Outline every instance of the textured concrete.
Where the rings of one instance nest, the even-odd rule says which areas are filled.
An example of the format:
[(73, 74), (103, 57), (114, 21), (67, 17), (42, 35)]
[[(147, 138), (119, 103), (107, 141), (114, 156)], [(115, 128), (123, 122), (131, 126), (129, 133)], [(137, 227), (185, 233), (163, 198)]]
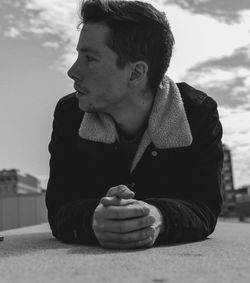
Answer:
[(10, 282), (37, 283), (53, 282), (64, 283), (87, 282), (132, 283), (136, 282), (145, 283), (153, 282), (200, 283), (204, 282), (219, 283), (229, 282), (250, 283), (250, 224), (219, 222), (215, 232), (207, 240), (199, 242), (186, 244), (158, 247), (142, 250), (109, 250), (96, 247), (64, 244), (52, 238), (47, 224), (0, 232), (6, 238), (0, 244), (0, 283)]

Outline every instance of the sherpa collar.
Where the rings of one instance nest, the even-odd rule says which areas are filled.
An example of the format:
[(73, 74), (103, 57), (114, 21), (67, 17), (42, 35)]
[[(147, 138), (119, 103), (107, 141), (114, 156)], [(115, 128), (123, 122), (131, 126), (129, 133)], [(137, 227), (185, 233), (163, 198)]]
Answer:
[[(132, 172), (138, 163), (147, 147), (151, 142), (158, 148), (162, 149), (167, 148), (172, 148), (185, 147), (191, 145), (192, 141), (192, 136), (180, 92), (176, 84), (167, 76), (165, 76), (159, 87), (154, 100), (151, 113), (149, 116), (148, 125), (142, 137), (132, 163), (130, 172)], [(113, 143), (119, 139), (115, 124), (110, 115), (102, 113), (85, 113), (79, 129), (79, 134), (81, 138), (93, 141), (107, 143)]]

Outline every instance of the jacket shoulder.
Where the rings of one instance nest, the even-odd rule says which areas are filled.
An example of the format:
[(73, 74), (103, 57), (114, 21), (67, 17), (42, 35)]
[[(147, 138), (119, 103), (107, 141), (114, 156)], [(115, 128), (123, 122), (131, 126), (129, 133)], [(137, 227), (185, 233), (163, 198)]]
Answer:
[(217, 104), (216, 101), (205, 93), (185, 83), (178, 83), (177, 85), (180, 91), (188, 121), (194, 138), (200, 130), (208, 128), (210, 123), (217, 124), (219, 120), (219, 116), (217, 108)]
[(179, 88), (184, 105), (185, 109), (188, 113), (186, 114), (190, 113), (198, 111), (198, 112), (202, 111), (206, 111), (211, 112), (208, 110), (213, 110), (217, 108), (217, 104), (215, 100), (202, 91), (195, 88), (187, 84), (188, 83), (180, 82), (182, 83), (177, 83), (178, 88)]
[(195, 104), (202, 104), (204, 100), (208, 97), (208, 95), (202, 91), (195, 88), (184, 82), (180, 82), (182, 83), (177, 83), (177, 85), (181, 94), (184, 104), (187, 102)]
[(65, 111), (68, 110), (68, 111), (73, 110), (77, 111), (77, 109), (80, 113), (80, 110), (78, 106), (78, 101), (76, 97), (75, 98), (75, 93), (71, 93), (69, 94), (64, 96), (59, 99), (56, 106), (56, 110), (59, 109), (64, 109)]
[(63, 115), (69, 119), (69, 118), (73, 118), (82, 117), (83, 115), (83, 111), (81, 111), (78, 105), (78, 101), (76, 97), (75, 98), (75, 93), (71, 93), (67, 95), (66, 95), (59, 99), (59, 100), (56, 105), (55, 111), (55, 115), (59, 115), (59, 116)]
[(75, 98), (75, 93), (71, 93), (61, 98), (60, 98), (56, 105), (54, 113), (54, 125), (57, 125), (64, 129), (67, 132), (78, 131), (78, 129), (82, 120), (84, 113), (85, 112), (81, 111), (78, 105), (78, 101), (76, 97)]

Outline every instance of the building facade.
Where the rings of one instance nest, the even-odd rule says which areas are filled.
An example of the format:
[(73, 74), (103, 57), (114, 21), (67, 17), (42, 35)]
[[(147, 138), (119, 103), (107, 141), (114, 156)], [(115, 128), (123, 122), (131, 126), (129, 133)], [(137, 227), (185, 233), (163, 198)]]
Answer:
[(237, 189), (235, 194), (236, 196), (236, 207), (235, 209), (240, 221), (244, 221), (246, 217), (247, 218), (250, 218), (250, 185), (246, 185), (242, 187), (238, 189)]
[(0, 173), (0, 230), (5, 230), (47, 222), (47, 210), (45, 204), (45, 193), (41, 188), (39, 179), (29, 174), (23, 174), (14, 168), (10, 170), (1, 170)]
[(12, 229), (27, 226), (34, 225), (42, 223), (47, 222), (47, 211), (45, 203), (45, 192), (38, 194), (18, 194), (10, 196), (4, 196), (0, 197), (0, 231)]
[(236, 201), (234, 184), (233, 175), (233, 167), (232, 163), (231, 152), (228, 147), (224, 144), (223, 145), (224, 157), (222, 175), (222, 193), (224, 202), (221, 215), (225, 216), (234, 215), (235, 213), (235, 209)]
[(19, 172), (19, 170), (15, 169), (5, 170), (5, 169), (0, 171), (0, 197), (3, 196), (11, 196), (17, 194), (28, 194), (32, 193), (33, 194), (40, 193), (43, 191), (42, 190), (39, 179), (29, 174), (24, 174)]

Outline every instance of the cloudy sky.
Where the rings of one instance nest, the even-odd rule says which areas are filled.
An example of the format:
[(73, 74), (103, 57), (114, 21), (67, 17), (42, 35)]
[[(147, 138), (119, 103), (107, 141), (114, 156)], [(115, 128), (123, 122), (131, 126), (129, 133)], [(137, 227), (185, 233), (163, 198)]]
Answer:
[[(54, 107), (59, 98), (73, 91), (71, 79), (67, 78), (66, 72), (76, 57), (75, 49), (79, 33), (76, 28), (78, 17), (79, 0), (0, 0), (0, 93), (1, 97), (0, 110), (0, 169), (19, 168), (22, 172), (34, 174), (45, 181), (49, 171), (48, 163), (49, 157), (47, 148), (50, 138)], [(223, 141), (232, 151), (235, 186), (237, 188), (245, 184), (250, 184), (250, 0), (150, 0), (154, 5), (165, 12), (171, 24), (176, 40), (174, 54), (168, 74), (176, 81), (184, 81), (206, 92), (217, 101), (220, 115), (224, 130)]]

